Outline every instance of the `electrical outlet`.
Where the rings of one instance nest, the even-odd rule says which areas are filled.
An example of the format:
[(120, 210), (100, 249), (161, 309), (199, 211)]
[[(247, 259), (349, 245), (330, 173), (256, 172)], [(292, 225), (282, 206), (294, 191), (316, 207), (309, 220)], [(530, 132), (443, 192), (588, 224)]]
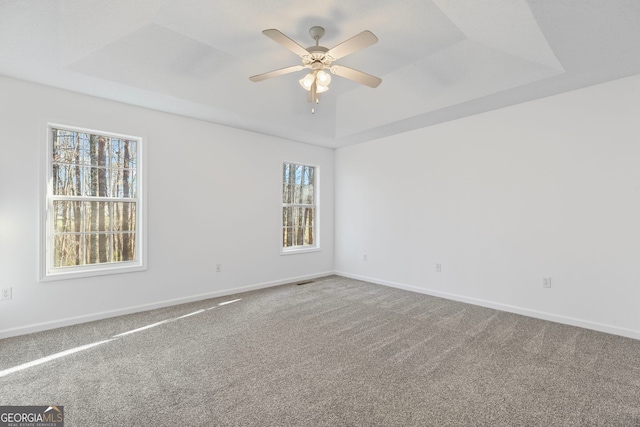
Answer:
[(543, 281), (542, 286), (546, 288), (551, 288), (551, 277), (543, 277)]
[(436, 272), (442, 272), (442, 264), (438, 263), (436, 263)]
[(221, 264), (217, 263), (219, 264), (216, 264), (216, 272), (221, 272)]
[(0, 300), (10, 300), (12, 297), (12, 288), (10, 287), (6, 288), (4, 288), (0, 290)]

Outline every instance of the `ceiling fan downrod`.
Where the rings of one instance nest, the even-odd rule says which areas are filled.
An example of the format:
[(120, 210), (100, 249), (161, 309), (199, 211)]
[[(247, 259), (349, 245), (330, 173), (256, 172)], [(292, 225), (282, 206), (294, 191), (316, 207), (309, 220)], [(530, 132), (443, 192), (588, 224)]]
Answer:
[(324, 35), (325, 31), (323, 27), (319, 26), (314, 26), (309, 29), (309, 33), (312, 38), (316, 41), (316, 46), (319, 46), (319, 39)]

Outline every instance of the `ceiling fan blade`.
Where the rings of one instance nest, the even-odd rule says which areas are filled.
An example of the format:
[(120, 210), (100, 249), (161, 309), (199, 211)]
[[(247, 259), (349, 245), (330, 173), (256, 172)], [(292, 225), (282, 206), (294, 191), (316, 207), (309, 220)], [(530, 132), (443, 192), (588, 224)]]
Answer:
[(301, 65), (292, 66), (280, 69), (265, 73), (249, 77), (250, 81), (257, 82), (262, 81), (267, 79), (298, 71), (304, 69), (305, 67)]
[(382, 81), (382, 79), (354, 69), (347, 67), (339, 65), (334, 65), (330, 67), (330, 71), (334, 74), (373, 88), (376, 88)]
[(366, 47), (376, 43), (378, 40), (376, 36), (372, 32), (365, 30), (331, 49), (326, 53), (336, 60)]
[(276, 29), (268, 29), (261, 32), (264, 33), (263, 34), (280, 44), (295, 54), (301, 57), (310, 54), (306, 49), (278, 30)]

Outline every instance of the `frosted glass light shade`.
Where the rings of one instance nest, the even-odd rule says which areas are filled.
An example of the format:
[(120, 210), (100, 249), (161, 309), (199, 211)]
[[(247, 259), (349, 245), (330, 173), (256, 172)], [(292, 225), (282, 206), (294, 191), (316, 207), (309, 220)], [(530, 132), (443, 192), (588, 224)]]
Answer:
[(299, 81), (300, 85), (306, 90), (309, 91), (314, 82), (315, 78), (316, 77), (312, 74), (310, 73), (300, 80)]
[(328, 86), (331, 81), (331, 75), (328, 73), (324, 71), (320, 70), (317, 74), (316, 78), (319, 86), (323, 86), (328, 87)]

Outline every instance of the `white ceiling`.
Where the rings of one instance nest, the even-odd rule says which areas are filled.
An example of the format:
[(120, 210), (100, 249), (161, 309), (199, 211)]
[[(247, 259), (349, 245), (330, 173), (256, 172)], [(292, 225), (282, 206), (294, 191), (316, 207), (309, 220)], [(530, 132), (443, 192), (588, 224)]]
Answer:
[[(640, 69), (640, 0), (334, 0), (300, 1), (270, 0), (0, 0), (0, 74), (141, 106), (318, 145), (340, 147), (639, 73)], [(336, 76), (313, 116), (298, 81), (305, 70), (253, 84), (247, 77), (299, 63), (299, 58), (260, 32), (275, 27), (305, 47), (314, 44), (307, 30), (317, 24), (327, 31), (319, 44), (330, 48), (364, 30), (371, 30), (380, 41), (336, 62), (383, 78), (383, 83), (375, 90)]]

